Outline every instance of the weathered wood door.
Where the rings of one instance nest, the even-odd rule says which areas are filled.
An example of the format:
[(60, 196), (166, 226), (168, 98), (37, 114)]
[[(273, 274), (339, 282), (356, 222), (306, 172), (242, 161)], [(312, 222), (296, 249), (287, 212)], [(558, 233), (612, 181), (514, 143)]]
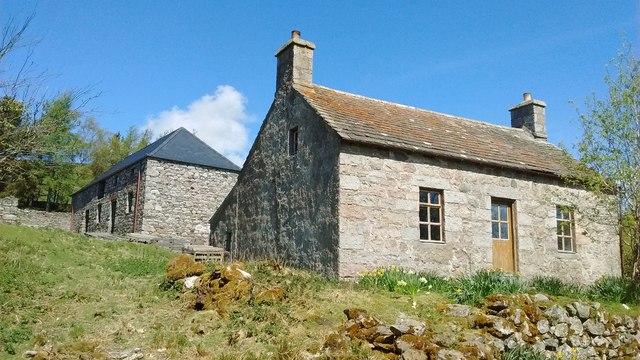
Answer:
[(499, 270), (510, 272), (515, 272), (514, 228), (513, 219), (513, 209), (512, 202), (501, 200), (492, 199), (491, 211), (492, 244), (493, 264), (493, 268)]

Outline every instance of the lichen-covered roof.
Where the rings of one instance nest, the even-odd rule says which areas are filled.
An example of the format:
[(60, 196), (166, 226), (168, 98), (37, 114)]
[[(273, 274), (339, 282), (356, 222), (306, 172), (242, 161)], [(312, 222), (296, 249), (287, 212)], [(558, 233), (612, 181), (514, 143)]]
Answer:
[(574, 160), (562, 150), (546, 141), (534, 139), (526, 130), (496, 125), (388, 102), (343, 92), (316, 85), (307, 85), (295, 84), (294, 88), (342, 139), (351, 142), (451, 158), (489, 165), (558, 176), (567, 174), (567, 166)]
[(76, 193), (80, 192), (94, 184), (107, 178), (125, 169), (139, 161), (145, 158), (149, 158), (160, 159), (192, 165), (196, 165), (220, 169), (235, 172), (239, 172), (240, 168), (183, 127), (181, 127), (158, 139), (144, 148), (130, 155), (106, 171)]

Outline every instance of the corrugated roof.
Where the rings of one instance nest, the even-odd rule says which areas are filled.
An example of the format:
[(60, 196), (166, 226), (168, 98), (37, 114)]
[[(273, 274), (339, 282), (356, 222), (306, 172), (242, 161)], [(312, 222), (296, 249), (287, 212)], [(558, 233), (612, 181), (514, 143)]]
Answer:
[(80, 192), (94, 184), (111, 176), (145, 158), (152, 158), (165, 160), (226, 170), (235, 172), (239, 172), (240, 168), (183, 127), (181, 127), (162, 137), (140, 150), (130, 155), (106, 171), (76, 193)]
[(555, 175), (565, 175), (569, 164), (574, 161), (566, 152), (543, 140), (536, 140), (526, 130), (496, 125), (374, 99), (339, 91), (316, 85), (307, 85), (295, 84), (294, 87), (338, 135), (345, 140), (380, 147), (393, 148), (411, 152), (423, 153), (496, 166)]

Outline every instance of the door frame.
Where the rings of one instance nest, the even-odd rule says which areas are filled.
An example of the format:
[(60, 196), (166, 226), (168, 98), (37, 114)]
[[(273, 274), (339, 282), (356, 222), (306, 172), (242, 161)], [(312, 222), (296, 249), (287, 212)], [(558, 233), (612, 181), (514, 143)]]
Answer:
[[(517, 273), (519, 270), (519, 262), (518, 245), (516, 209), (516, 201), (512, 199), (494, 197), (490, 198), (491, 207), (495, 204), (500, 205), (506, 205), (508, 210), (508, 217), (509, 235), (512, 249), (513, 273)], [(494, 238), (491, 230), (490, 229), (491, 243), (491, 250), (492, 268), (495, 269), (494, 256)], [(491, 217), (491, 208), (490, 209), (490, 225), (494, 221)], [(503, 269), (507, 273), (512, 271)]]

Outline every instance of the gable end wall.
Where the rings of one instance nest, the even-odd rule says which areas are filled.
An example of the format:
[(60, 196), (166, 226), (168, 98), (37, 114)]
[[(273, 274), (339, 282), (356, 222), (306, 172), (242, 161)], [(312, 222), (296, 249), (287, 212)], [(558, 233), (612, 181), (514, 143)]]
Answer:
[(235, 172), (200, 166), (184, 164), (149, 158), (147, 162), (147, 169), (145, 173), (144, 206), (143, 221), (140, 233), (161, 236), (176, 236), (185, 238), (192, 244), (206, 244), (208, 240), (208, 221), (210, 216), (220, 205), (235, 184), (238, 174)]
[[(332, 277), (337, 276), (338, 264), (337, 241), (337, 209), (338, 183), (337, 179), (339, 143), (337, 136), (327, 128), (324, 122), (296, 92), (282, 92), (276, 98), (256, 140), (242, 172), (234, 189), (211, 221), (211, 244), (225, 248), (230, 251), (233, 259), (277, 259), (289, 265), (307, 268)], [(289, 155), (288, 142), (289, 129), (298, 126), (299, 141), (298, 154)]]

